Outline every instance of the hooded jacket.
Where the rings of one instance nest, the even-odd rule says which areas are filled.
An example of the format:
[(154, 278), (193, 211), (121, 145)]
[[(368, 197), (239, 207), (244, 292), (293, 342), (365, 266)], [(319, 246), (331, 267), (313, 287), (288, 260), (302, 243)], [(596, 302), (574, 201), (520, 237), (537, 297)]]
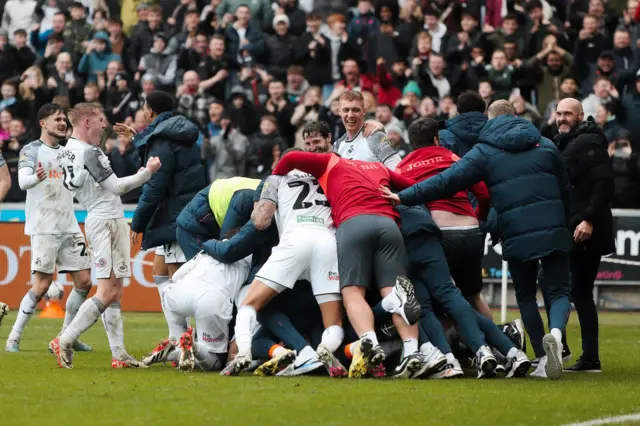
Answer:
[(592, 236), (584, 243), (574, 247), (579, 250), (585, 250), (603, 255), (612, 253), (615, 249), (613, 223), (611, 209), (614, 193), (614, 181), (612, 165), (607, 150), (608, 143), (603, 131), (591, 118), (586, 121), (580, 123), (568, 133), (557, 135), (554, 140), (560, 151), (568, 172), (571, 188), (569, 228), (572, 232), (582, 221), (589, 221), (593, 226)]
[(541, 137), (539, 132), (529, 121), (511, 116), (501, 116), (487, 122), (480, 133), (477, 144), (460, 160), (446, 170), (399, 193), (402, 204), (411, 206), (447, 197), (479, 181), (484, 181), (489, 190), (493, 206), (497, 213), (497, 234), (501, 237), (503, 257), (509, 261), (528, 261), (542, 258), (554, 252), (568, 252), (571, 247), (571, 238), (567, 227), (570, 193), (569, 179), (559, 151), (551, 141)]
[(140, 199), (131, 223), (131, 230), (144, 233), (142, 245), (143, 249), (155, 247), (176, 241), (176, 219), (182, 210), (205, 185), (205, 176), (200, 159), (200, 151), (196, 144), (199, 133), (198, 128), (184, 117), (168, 112), (161, 114), (142, 132), (133, 139), (134, 146), (139, 151), (142, 164), (146, 164), (148, 158), (154, 156), (160, 159), (162, 166), (143, 187)]
[(482, 112), (468, 112), (456, 116), (446, 121), (446, 128), (439, 132), (441, 145), (450, 150), (462, 158), (468, 151), (472, 149), (477, 142), (481, 131), (487, 122), (487, 118)]
[(83, 54), (78, 66), (78, 71), (84, 74), (88, 74), (87, 82), (97, 82), (97, 73), (105, 71), (109, 62), (116, 60), (117, 61), (121, 61), (120, 56), (111, 52), (111, 45), (108, 34), (102, 31), (98, 31), (93, 37), (94, 41), (96, 39), (104, 40), (106, 44), (105, 50), (101, 52), (95, 51), (91, 51), (88, 55), (87, 53)]

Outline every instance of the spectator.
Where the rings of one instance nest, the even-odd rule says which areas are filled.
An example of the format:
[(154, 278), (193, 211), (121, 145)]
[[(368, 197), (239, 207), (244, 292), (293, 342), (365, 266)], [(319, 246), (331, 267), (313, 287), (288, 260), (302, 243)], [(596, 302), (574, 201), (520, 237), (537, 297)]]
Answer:
[(246, 154), (247, 159), (246, 163), (247, 177), (258, 179), (263, 179), (270, 175), (275, 166), (279, 160), (281, 152), (284, 151), (287, 144), (279, 135), (276, 118), (271, 115), (264, 115), (260, 121), (260, 131), (252, 136), (249, 142)]
[(245, 61), (249, 61), (253, 62), (261, 59), (264, 52), (264, 36), (259, 25), (250, 22), (251, 18), (251, 9), (245, 5), (239, 5), (235, 12), (236, 20), (234, 23), (226, 28), (224, 36), (227, 50), (230, 54), (230, 68), (238, 70)]
[(601, 128), (605, 135), (607, 142), (613, 141), (621, 130), (624, 130), (620, 124), (613, 110), (613, 105), (606, 103), (602, 103), (604, 104), (599, 105), (595, 117), (595, 121), (597, 125)]
[(438, 20), (438, 16), (434, 9), (429, 8), (423, 11), (424, 17), (424, 27), (428, 32), (431, 37), (431, 46), (433, 51), (439, 53), (443, 53), (444, 48), (447, 44), (448, 38), (446, 25)]
[(479, 76), (485, 77), (490, 81), (494, 91), (496, 99), (508, 99), (514, 86), (515, 77), (514, 79), (515, 68), (507, 62), (507, 58), (504, 51), (500, 50), (495, 50), (492, 55), (491, 64), (484, 66), (485, 67), (480, 66), (476, 68)]
[(64, 41), (63, 37), (57, 34), (52, 34), (49, 38), (45, 52), (43, 57), (38, 57), (34, 65), (40, 67), (45, 75), (50, 75), (55, 73), (55, 64), (58, 55), (63, 51)]
[(74, 104), (79, 101), (78, 88), (75, 76), (73, 70), (73, 66), (71, 56), (69, 53), (63, 52), (57, 56), (55, 67), (55, 73), (47, 77), (47, 87), (51, 96), (65, 96)]
[(125, 122), (128, 117), (132, 117), (135, 111), (134, 107), (132, 105), (135, 101), (135, 106), (138, 106), (135, 95), (130, 89), (129, 84), (129, 76), (124, 72), (120, 72), (116, 74), (114, 81), (115, 84), (107, 89), (105, 108), (107, 116), (112, 124), (113, 123)]
[[(192, 41), (187, 43), (178, 58), (177, 66), (179, 74), (187, 70), (194, 70), (198, 71), (199, 66), (202, 61), (206, 60), (207, 54), (208, 38), (205, 33), (198, 33), (190, 39)], [(222, 38), (223, 44), (225, 40)]]
[(398, 59), (394, 61), (391, 68), (391, 73), (387, 69), (385, 58), (379, 58), (377, 62), (376, 73), (376, 79), (379, 83), (378, 94), (378, 104), (387, 103), (393, 107), (402, 95), (400, 88), (405, 86), (408, 81), (406, 64), (403, 59)]
[(484, 37), (491, 50), (499, 49), (503, 49), (504, 43), (508, 41), (516, 43), (518, 55), (522, 55), (524, 52), (524, 37), (519, 34), (519, 26), (517, 17), (513, 14), (507, 14), (502, 22), (500, 28), (496, 30), (495, 28), (489, 25), (485, 25), (483, 28)]
[[(25, 30), (20, 29), (15, 32), (14, 37), (14, 44), (15, 48), (14, 52), (15, 58), (15, 69), (18, 74), (22, 74), (26, 69), (34, 64), (37, 58), (37, 56), (31, 48), (27, 44), (27, 34)], [(3, 68), (5, 64), (0, 63), (0, 67), (4, 70), (8, 70), (9, 73), (11, 68), (7, 63), (7, 68)], [(0, 44), (4, 47), (8, 45), (0, 40)]]
[(180, 31), (172, 37), (167, 48), (168, 53), (180, 56), (184, 50), (191, 48), (194, 42), (194, 38), (198, 32), (200, 24), (200, 14), (197, 9), (190, 9), (186, 14), (184, 18), (184, 29), (179, 25)]
[(123, 29), (123, 24), (121, 20), (117, 19), (110, 19), (107, 24), (107, 31), (109, 35), (109, 39), (111, 44), (112, 52), (118, 55), (122, 58), (127, 58), (130, 50), (130, 41), (128, 37), (124, 34)]
[(50, 35), (55, 34), (62, 35), (65, 30), (66, 18), (65, 14), (61, 12), (57, 12), (54, 16), (52, 22), (52, 27), (49, 29), (44, 31), (40, 31), (40, 25), (36, 24), (31, 31), (30, 40), (31, 44), (39, 55), (43, 55)]
[(154, 42), (154, 36), (158, 33), (166, 33), (166, 29), (162, 22), (162, 10), (157, 4), (149, 8), (148, 13), (147, 21), (140, 22), (139, 27), (135, 29), (132, 38), (131, 45), (128, 58), (130, 70), (137, 70), (141, 59), (145, 55), (150, 52)]
[(487, 105), (489, 105), (495, 100), (494, 95), (493, 87), (491, 81), (487, 79), (482, 79), (479, 83), (478, 91), (480, 95)]
[(86, 16), (86, 10), (82, 3), (78, 2), (73, 2), (70, 7), (70, 11), (71, 19), (64, 25), (63, 35), (69, 52), (72, 56), (73, 63), (78, 63), (90, 42), (91, 36), (93, 30), (90, 24), (87, 23)]
[(224, 110), (224, 104), (218, 100), (214, 100), (209, 106), (208, 112), (209, 120), (206, 131), (207, 139), (210, 140), (214, 137), (218, 136), (222, 130), (221, 124), (221, 120)]
[(229, 114), (226, 113), (221, 117), (220, 124), (222, 131), (219, 135), (212, 138), (205, 144), (203, 144), (203, 159), (213, 162), (213, 166), (209, 169), (209, 178), (212, 182), (218, 179), (229, 178), (237, 176), (246, 176), (246, 157), (247, 148), (249, 143), (247, 137), (237, 129)]
[(552, 35), (548, 35), (544, 42), (544, 49), (539, 52), (524, 63), (524, 67), (528, 69), (533, 69), (539, 76), (538, 80), (537, 105), (539, 110), (543, 110), (552, 101), (560, 101), (560, 86), (565, 76), (569, 74), (573, 63), (573, 59), (571, 55), (557, 45), (557, 39)]
[(267, 36), (265, 41), (266, 59), (267, 70), (274, 76), (282, 78), (285, 73), (287, 68), (292, 65), (295, 59), (295, 47), (297, 42), (297, 38), (289, 33), (289, 18), (284, 15), (276, 15), (273, 19), (273, 26), (276, 34)]
[(519, 94), (514, 94), (510, 95), (509, 101), (513, 106), (516, 117), (522, 118), (532, 123), (537, 127), (539, 126), (541, 119), (540, 113), (537, 111), (536, 107), (526, 102), (523, 97)]
[(275, 27), (275, 17), (280, 16), (286, 16), (289, 29), (289, 31), (293, 36), (298, 37), (304, 33), (306, 29), (306, 21), (305, 12), (299, 7), (298, 0), (278, 0), (273, 2), (270, 12), (266, 16), (263, 28), (269, 32), (278, 31)]
[(365, 59), (368, 48), (368, 44), (377, 32), (379, 28), (379, 22), (375, 15), (375, 11), (370, 0), (358, 0), (356, 9), (352, 19), (349, 23), (347, 30), (350, 38), (354, 40), (359, 47), (360, 54), (358, 59)]
[[(111, 140), (106, 143), (106, 151), (113, 171), (116, 176), (120, 178), (135, 174), (141, 166), (140, 157), (132, 142), (131, 138), (119, 134), (116, 141)], [(127, 203), (137, 204), (139, 198), (142, 190), (141, 186), (121, 196), (122, 202)]]
[(319, 119), (322, 106), (322, 90), (316, 86), (312, 86), (307, 89), (302, 97), (301, 102), (297, 105), (291, 118), (291, 125), (296, 129), (294, 146), (297, 148), (304, 149), (304, 140), (302, 136), (302, 132), (305, 125), (312, 121), (316, 121)]
[(295, 65), (288, 68), (286, 77), (287, 79), (287, 95), (290, 102), (294, 104), (297, 104), (302, 95), (310, 86), (304, 77), (303, 68)]
[(326, 104), (330, 105), (333, 100), (339, 98), (341, 94), (348, 90), (361, 92), (368, 91), (373, 92), (373, 79), (367, 74), (361, 74), (357, 61), (353, 59), (349, 59), (343, 62), (342, 73), (344, 78), (335, 85), (331, 94), (325, 103)]
[(456, 108), (454, 100), (452, 96), (447, 96), (440, 98), (438, 105), (438, 114), (436, 117), (436, 121), (445, 121), (451, 118), (456, 115)]
[[(340, 53), (347, 55), (348, 50), (342, 50), (342, 46), (348, 42), (348, 37), (344, 28), (344, 16), (341, 20), (335, 16), (331, 27), (332, 41), (320, 32), (322, 19), (318, 14), (310, 13), (306, 16), (307, 31), (299, 37), (296, 47), (296, 62), (304, 65), (304, 75), (310, 85), (324, 87), (325, 94), (329, 89), (328, 86), (331, 85), (341, 77), (332, 71), (334, 66), (339, 66), (341, 58)], [(350, 50), (353, 55), (357, 54), (355, 50)], [(337, 38), (340, 40), (340, 47), (338, 47)], [(338, 48), (339, 50), (332, 50)]]
[(158, 90), (166, 92), (170, 92), (174, 88), (177, 64), (177, 59), (175, 55), (167, 53), (168, 37), (163, 33), (156, 33), (154, 36), (153, 47), (149, 53), (143, 56), (138, 67), (138, 71), (136, 74), (136, 80), (139, 80), (141, 75), (146, 73), (152, 75), (155, 79), (158, 86)]
[(329, 109), (326, 114), (322, 119), (328, 123), (331, 129), (332, 141), (336, 141), (345, 134), (346, 130), (343, 122), (340, 116), (339, 111), (339, 101), (340, 100), (336, 99), (331, 102)]
[(257, 108), (265, 102), (268, 97), (267, 85), (271, 77), (261, 68), (250, 63), (245, 63), (242, 66), (238, 77), (231, 89), (232, 92), (241, 92), (249, 102)]
[(430, 118), (435, 119), (437, 112), (437, 108), (435, 103), (432, 98), (428, 97), (424, 97), (420, 102), (417, 110), (418, 114), (415, 118)]
[(37, 112), (49, 99), (42, 71), (36, 66), (31, 66), (22, 74), (18, 92), (24, 106), (23, 108), (20, 108), (20, 114), (15, 114), (24, 119), (30, 126), (35, 123)]
[(105, 32), (98, 32), (93, 37), (91, 41), (87, 46), (85, 53), (82, 57), (78, 66), (78, 71), (83, 74), (87, 74), (87, 82), (97, 82), (99, 73), (104, 73), (107, 67), (108, 63), (114, 60), (120, 61), (122, 59), (119, 56), (111, 52), (109, 37)]
[(198, 75), (195, 71), (187, 71), (184, 75), (183, 83), (178, 89), (177, 94), (177, 102), (176, 109), (177, 113), (183, 116), (197, 125), (201, 132), (205, 132), (209, 119), (209, 106), (213, 103), (214, 98), (199, 88), (200, 82)]
[(35, 10), (37, 3), (35, 0), (8, 0), (4, 6), (4, 13), (2, 17), (2, 28), (6, 34), (14, 35), (18, 29), (31, 29), (34, 22)]
[(100, 93), (99, 86), (95, 83), (87, 83), (84, 87), (83, 92), (84, 102), (91, 103), (100, 103)]
[(282, 81), (274, 80), (268, 84), (268, 91), (269, 97), (265, 103), (260, 115), (268, 114), (276, 116), (280, 133), (287, 142), (288, 146), (292, 146), (294, 137), (295, 129), (290, 122), (296, 106), (287, 98), (285, 85)]
[(390, 104), (379, 104), (376, 109), (376, 114), (375, 119), (381, 123), (385, 128), (385, 132), (388, 133), (390, 128), (393, 127), (399, 128), (403, 133), (405, 129), (403, 122), (393, 115), (393, 110)]
[[(405, 87), (403, 91), (403, 98), (400, 99), (395, 108), (394, 115), (404, 123), (404, 127), (407, 128), (415, 120), (419, 117), (419, 109), (420, 99), (422, 95), (418, 84), (414, 81), (410, 81)], [(435, 112), (435, 106), (434, 108), (434, 114)]]
[[(638, 56), (628, 70), (617, 70), (614, 53), (610, 50), (604, 50), (599, 55), (596, 64), (588, 64), (581, 58), (576, 58), (576, 65), (581, 81), (581, 88), (586, 89), (591, 88), (598, 77), (607, 77), (616, 88), (620, 91), (633, 79), (640, 66), (640, 56)], [(583, 91), (583, 96), (589, 94)]]
[(13, 81), (5, 80), (2, 84), (1, 90), (2, 100), (0, 103), (0, 111), (3, 111), (8, 108), (15, 108), (17, 107), (16, 103), (18, 102), (17, 95), (17, 88)]
[(607, 77), (603, 76), (596, 78), (593, 88), (593, 92), (582, 101), (582, 107), (584, 111), (584, 115), (585, 121), (589, 116), (596, 117), (598, 106), (606, 102), (615, 102), (618, 98), (618, 92)]
[(640, 152), (640, 70), (636, 76), (635, 86), (629, 90), (627, 94), (624, 97), (617, 112), (622, 126), (630, 132), (630, 140), (632, 144), (632, 152)]
[(253, 104), (249, 102), (244, 92), (240, 91), (232, 92), (225, 110), (225, 111), (230, 119), (243, 135), (251, 135), (257, 131), (259, 127), (258, 115), (256, 109)]
[[(216, 13), (218, 20), (224, 24), (232, 23), (234, 19), (234, 15), (239, 7), (247, 4), (246, 0), (222, 0), (216, 9)], [(253, 19), (252, 24), (260, 28), (267, 19), (271, 5), (271, 2), (266, 0), (256, 0), (251, 3), (252, 16), (249, 17)]]
[(14, 51), (11, 46), (8, 42), (8, 35), (6, 31), (2, 29), (0, 32), (0, 78), (4, 81), (8, 78), (12, 77), (16, 72), (15, 55)]
[(4, 142), (11, 139), (10, 126), (13, 119), (13, 115), (10, 109), (3, 109), (0, 113), (0, 142), (0, 149), (4, 150)]
[[(574, 52), (574, 57), (577, 67), (583, 63), (588, 64), (594, 64), (602, 51), (611, 47), (611, 41), (604, 35), (598, 31), (596, 18), (590, 15), (585, 15), (582, 24), (582, 28), (579, 33)], [(578, 67), (575, 71), (579, 71)]]
[(459, 73), (450, 79), (445, 76), (446, 63), (442, 55), (433, 53), (429, 56), (427, 73), (416, 77), (416, 79), (424, 96), (428, 96), (436, 100), (442, 97), (450, 95), (455, 91), (457, 93), (455, 86), (461, 77)]
[(114, 87), (116, 75), (121, 72), (124, 72), (124, 67), (121, 61), (115, 60), (108, 63), (104, 74), (99, 74), (97, 83), (102, 93), (111, 88)]
[(631, 143), (629, 139), (631, 135), (625, 130), (621, 130), (609, 144), (608, 152), (612, 162), (613, 175), (614, 179), (614, 192), (612, 204), (612, 208), (618, 208), (637, 209), (640, 205), (640, 159), (637, 153), (633, 152)]
[(207, 91), (211, 95), (218, 99), (225, 99), (226, 86), (230, 74), (228, 70), (231, 61), (227, 61), (224, 56), (225, 50), (225, 39), (221, 36), (217, 35), (212, 37), (209, 46), (209, 56), (199, 63), (197, 71), (200, 79), (200, 89)]
[[(189, 19), (191, 20), (191, 25), (188, 26), (187, 31), (193, 31), (193, 35), (197, 31), (197, 27), (199, 23), (199, 17), (200, 13), (198, 10), (198, 6), (196, 0), (181, 0), (172, 12), (170, 17), (167, 19), (167, 23), (174, 34), (181, 31), (187, 27), (187, 16), (191, 14), (192, 15)], [(194, 11), (196, 15), (196, 20), (193, 22), (193, 15)], [(171, 52), (176, 54), (179, 52)]]
[(412, 151), (411, 145), (406, 142), (405, 137), (406, 132), (399, 127), (392, 124), (386, 131), (389, 138), (392, 144), (396, 149), (399, 156), (403, 158)]

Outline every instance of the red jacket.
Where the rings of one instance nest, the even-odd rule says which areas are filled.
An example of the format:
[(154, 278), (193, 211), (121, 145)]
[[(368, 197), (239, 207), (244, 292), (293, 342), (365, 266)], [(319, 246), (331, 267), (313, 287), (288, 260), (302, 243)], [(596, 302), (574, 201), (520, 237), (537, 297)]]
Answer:
[(386, 70), (386, 66), (383, 64), (377, 64), (376, 74), (378, 86), (377, 101), (378, 104), (388, 104), (393, 108), (402, 96), (401, 89), (393, 85), (392, 75)]

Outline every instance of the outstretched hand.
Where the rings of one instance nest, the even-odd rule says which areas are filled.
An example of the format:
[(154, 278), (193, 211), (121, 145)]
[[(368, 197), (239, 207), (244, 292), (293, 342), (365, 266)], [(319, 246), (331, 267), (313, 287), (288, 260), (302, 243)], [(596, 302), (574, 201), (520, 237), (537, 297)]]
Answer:
[(373, 120), (369, 120), (365, 122), (364, 126), (363, 135), (364, 137), (368, 137), (374, 133), (379, 131), (383, 131), (383, 133), (385, 129), (383, 124), (377, 121)]
[(394, 193), (388, 188), (384, 186), (380, 186), (379, 190), (382, 193), (383, 197), (391, 201), (394, 206), (401, 204), (401, 201), (398, 195)]

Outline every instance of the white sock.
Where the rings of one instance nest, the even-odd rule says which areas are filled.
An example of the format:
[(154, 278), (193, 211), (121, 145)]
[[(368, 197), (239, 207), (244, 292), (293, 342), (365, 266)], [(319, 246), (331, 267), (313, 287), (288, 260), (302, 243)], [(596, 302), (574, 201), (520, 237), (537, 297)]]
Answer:
[(42, 298), (37, 297), (33, 291), (31, 289), (23, 298), (20, 304), (19, 311), (8, 340), (12, 340), (19, 341), (23, 331), (33, 314), (37, 305)]
[(162, 293), (166, 287), (170, 282), (170, 280), (168, 276), (161, 276), (155, 275), (153, 276), (154, 282), (158, 288), (159, 293)]
[(562, 340), (562, 332), (561, 330), (557, 328), (553, 328), (550, 332), (557, 340), (559, 342), (563, 341)]
[(126, 352), (124, 344), (124, 338), (123, 325), (121, 313), (121, 307), (119, 302), (114, 302), (106, 309), (102, 315), (102, 319), (108, 338), (113, 357), (118, 359), (126, 355)]
[(71, 347), (77, 339), (97, 321), (106, 308), (98, 298), (94, 296), (83, 303), (77, 313), (75, 317), (71, 322), (68, 327), (64, 330), (60, 336), (60, 345), (63, 347)]
[(253, 332), (256, 322), (256, 313), (255, 309), (249, 306), (241, 306), (238, 311), (236, 319), (235, 332), (238, 349), (238, 354), (244, 354), (251, 353), (252, 332)]
[(451, 352), (450, 352), (446, 354), (445, 355), (448, 364), (453, 364), (457, 361), (453, 353)]
[(369, 338), (373, 343), (373, 347), (375, 347), (379, 345), (379, 343), (375, 331), (367, 331), (369, 332), (365, 332), (361, 337), (361, 340), (365, 338)]
[(403, 341), (403, 355), (406, 356), (417, 352), (418, 350), (418, 340), (414, 338), (412, 338)]
[(65, 316), (62, 331), (64, 331), (75, 317), (81, 305), (83, 304), (87, 297), (89, 292), (88, 290), (80, 290), (76, 288), (73, 288), (67, 300), (65, 310)]
[(324, 344), (331, 352), (335, 352), (340, 346), (344, 338), (344, 331), (342, 327), (335, 325), (333, 325), (324, 330), (322, 335), (321, 344)]
[(515, 357), (518, 351), (519, 350), (515, 347), (514, 347), (510, 349), (506, 356), (507, 359), (510, 359)]
[(396, 313), (401, 306), (402, 302), (394, 291), (391, 291), (386, 297), (382, 299), (381, 304), (382, 308), (386, 311), (390, 313)]
[(279, 346), (275, 349), (274, 350), (272, 356), (272, 358), (277, 358), (285, 355), (288, 351), (288, 350), (281, 346)]

